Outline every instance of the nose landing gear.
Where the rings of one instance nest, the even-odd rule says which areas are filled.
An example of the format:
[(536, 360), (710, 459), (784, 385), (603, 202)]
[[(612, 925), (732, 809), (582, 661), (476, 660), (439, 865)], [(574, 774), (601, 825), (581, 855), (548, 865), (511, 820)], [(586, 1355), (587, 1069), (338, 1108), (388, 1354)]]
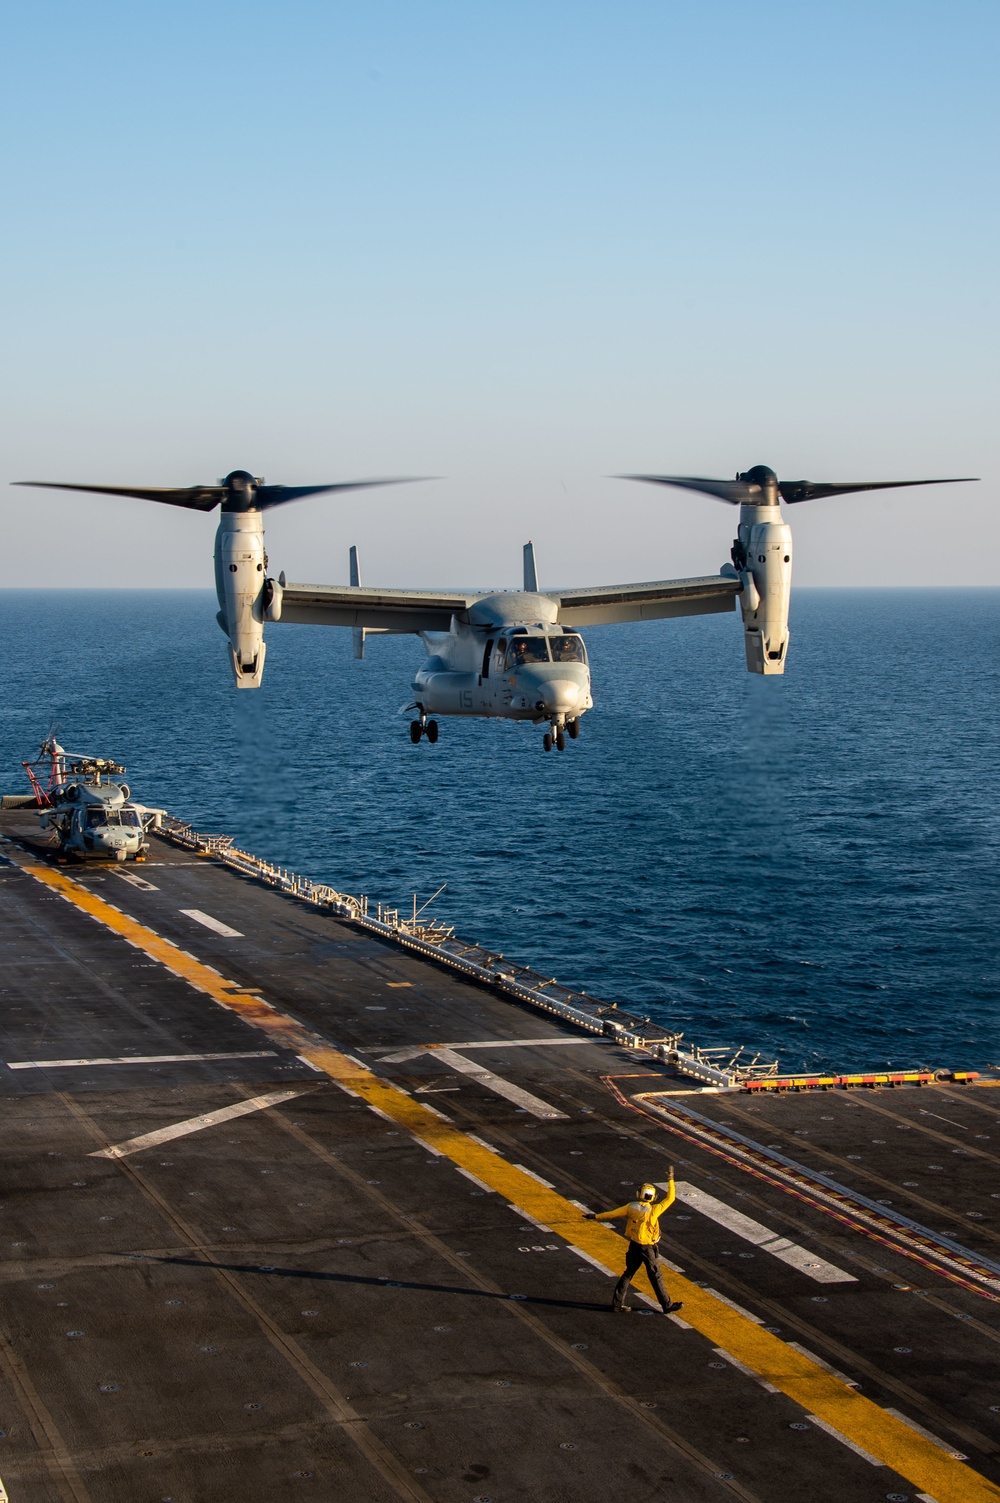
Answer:
[(434, 719), (429, 720), (422, 714), (420, 719), (412, 721), (409, 728), (411, 742), (416, 746), (420, 741), (425, 734), (430, 744), (435, 744), (439, 737), (439, 728), (437, 723)]
[(571, 739), (577, 739), (580, 732), (579, 718), (571, 718), (562, 723), (556, 720), (551, 721), (551, 730), (546, 732), (543, 736), (543, 750), (547, 752), (552, 750), (553, 746), (560, 752), (565, 750), (567, 733)]

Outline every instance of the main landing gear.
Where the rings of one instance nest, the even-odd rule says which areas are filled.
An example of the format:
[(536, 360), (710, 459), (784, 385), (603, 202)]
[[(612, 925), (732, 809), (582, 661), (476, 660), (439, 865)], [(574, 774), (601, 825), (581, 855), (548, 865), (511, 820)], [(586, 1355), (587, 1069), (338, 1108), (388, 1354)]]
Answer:
[(411, 721), (409, 729), (411, 742), (416, 746), (420, 741), (424, 735), (432, 745), (438, 741), (439, 732), (438, 723), (434, 719), (428, 720), (422, 715), (419, 720)]
[(566, 735), (575, 740), (580, 736), (580, 722), (578, 717), (565, 720), (565, 727), (553, 720), (551, 730), (543, 735), (543, 748), (547, 753), (554, 747), (561, 752), (566, 748)]

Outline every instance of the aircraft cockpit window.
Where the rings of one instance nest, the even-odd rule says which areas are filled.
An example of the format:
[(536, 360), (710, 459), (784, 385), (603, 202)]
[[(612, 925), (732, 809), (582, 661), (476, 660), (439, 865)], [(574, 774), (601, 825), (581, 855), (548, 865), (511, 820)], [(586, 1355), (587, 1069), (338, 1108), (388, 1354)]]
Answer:
[(512, 641), (507, 651), (507, 668), (516, 668), (527, 663), (549, 662), (549, 655), (546, 639), (542, 637), (524, 637)]
[(550, 638), (553, 662), (569, 662), (586, 663), (586, 656), (582, 638), (575, 635), (563, 635)]
[(92, 808), (86, 811), (86, 828), (91, 829), (96, 828), (105, 823), (106, 819), (104, 811), (99, 808)]
[(121, 813), (117, 810), (107, 810), (105, 816), (105, 822), (109, 825), (121, 825)]
[(126, 826), (133, 827), (138, 827), (140, 823), (139, 815), (137, 811), (133, 810), (123, 810), (121, 813), (121, 823)]

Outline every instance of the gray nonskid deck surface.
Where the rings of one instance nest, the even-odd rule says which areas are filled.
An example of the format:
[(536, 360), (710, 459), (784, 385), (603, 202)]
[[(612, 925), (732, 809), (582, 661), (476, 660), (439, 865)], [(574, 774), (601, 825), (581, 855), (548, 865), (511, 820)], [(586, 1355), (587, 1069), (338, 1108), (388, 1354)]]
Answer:
[[(799, 1406), (732, 1365), (704, 1337), (652, 1315), (610, 1316), (610, 1281), (556, 1234), (545, 1232), (267, 1038), (13, 866), (0, 865), (0, 1039), (5, 1063), (156, 1056), (150, 1064), (69, 1065), (0, 1071), (4, 1102), (0, 1474), (12, 1499), (227, 1501), (255, 1495), (283, 1498), (584, 1499), (613, 1497), (873, 1500), (917, 1490), (810, 1423)], [(229, 872), (158, 843), (137, 888), (109, 867), (68, 869), (73, 880), (298, 1018), (573, 1199), (596, 1209), (623, 1202), (639, 1179), (676, 1176), (853, 1278), (823, 1285), (683, 1201), (665, 1218), (664, 1256), (925, 1429), (987, 1476), (999, 1479), (998, 1304), (685, 1136), (683, 1125), (648, 1115), (644, 1098), (679, 1085), (644, 1057), (580, 1036)], [(688, 1096), (699, 1113), (942, 1232), (955, 1233), (974, 1255), (1000, 1258), (996, 1165), (1000, 1136), (993, 1092), (952, 1090), (770, 1099)], [(94, 1151), (284, 1090), (295, 1097), (110, 1161)], [(460, 1057), (561, 1115), (547, 1118), (441, 1058), (412, 1049), (449, 1043)], [(228, 939), (181, 912), (193, 908), (241, 933)], [(176, 1063), (164, 1055), (228, 1057)]]

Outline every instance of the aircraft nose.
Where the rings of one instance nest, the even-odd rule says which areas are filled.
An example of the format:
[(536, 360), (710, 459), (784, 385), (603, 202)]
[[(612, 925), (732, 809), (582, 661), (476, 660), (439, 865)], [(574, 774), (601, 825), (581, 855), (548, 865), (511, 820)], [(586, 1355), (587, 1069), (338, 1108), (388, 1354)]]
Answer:
[(546, 681), (539, 686), (539, 702), (546, 711), (557, 714), (570, 712), (577, 707), (581, 697), (581, 685), (569, 679), (555, 679)]

